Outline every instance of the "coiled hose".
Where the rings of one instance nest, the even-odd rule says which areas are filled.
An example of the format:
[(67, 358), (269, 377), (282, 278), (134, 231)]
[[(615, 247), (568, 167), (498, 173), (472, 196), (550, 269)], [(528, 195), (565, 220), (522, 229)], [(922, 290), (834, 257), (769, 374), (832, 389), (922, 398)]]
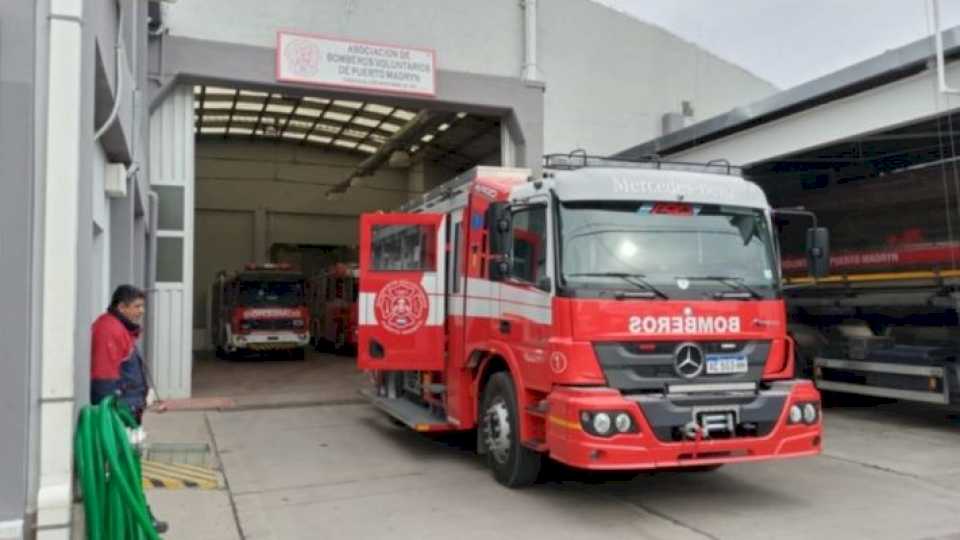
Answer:
[(81, 411), (75, 439), (75, 459), (83, 496), (86, 519), (86, 539), (91, 540), (159, 540), (143, 491), (139, 457), (130, 444), (126, 428), (137, 428), (137, 424), (127, 407), (118, 403), (114, 397), (108, 397), (98, 405), (85, 406)]

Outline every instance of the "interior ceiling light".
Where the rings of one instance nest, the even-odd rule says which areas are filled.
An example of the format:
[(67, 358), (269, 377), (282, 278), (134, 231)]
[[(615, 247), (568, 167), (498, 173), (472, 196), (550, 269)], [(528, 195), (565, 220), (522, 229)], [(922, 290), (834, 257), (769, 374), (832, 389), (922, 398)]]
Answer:
[(345, 122), (349, 121), (350, 117), (349, 115), (332, 111), (329, 111), (324, 114), (324, 118), (340, 122)]
[(228, 95), (232, 96), (236, 94), (236, 90), (222, 87), (208, 86), (206, 89), (206, 95)]
[(365, 106), (364, 110), (382, 115), (386, 115), (390, 114), (393, 109), (379, 104), (370, 103)]

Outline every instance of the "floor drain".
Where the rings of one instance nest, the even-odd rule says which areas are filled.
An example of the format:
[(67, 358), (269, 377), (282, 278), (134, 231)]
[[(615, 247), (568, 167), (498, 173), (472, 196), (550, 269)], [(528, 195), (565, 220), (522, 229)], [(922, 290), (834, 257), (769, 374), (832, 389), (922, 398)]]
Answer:
[(187, 465), (199, 467), (208, 467), (211, 448), (208, 443), (151, 443), (146, 448), (143, 458), (150, 461), (174, 465)]

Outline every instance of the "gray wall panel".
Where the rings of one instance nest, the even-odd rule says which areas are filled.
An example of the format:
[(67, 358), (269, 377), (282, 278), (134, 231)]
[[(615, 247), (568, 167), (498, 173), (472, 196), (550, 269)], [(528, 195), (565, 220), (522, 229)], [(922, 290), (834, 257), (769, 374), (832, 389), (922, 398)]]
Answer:
[(3, 330), (4, 343), (0, 350), (0, 363), (4, 371), (0, 381), (0, 432), (5, 433), (0, 439), (0, 521), (18, 520), (24, 517), (27, 485), (28, 397), (30, 365), (31, 306), (32, 214), (34, 167), (33, 156), (35, 33), (34, 2), (29, 0), (0, 1), (0, 128), (0, 214), (0, 306), (0, 326)]

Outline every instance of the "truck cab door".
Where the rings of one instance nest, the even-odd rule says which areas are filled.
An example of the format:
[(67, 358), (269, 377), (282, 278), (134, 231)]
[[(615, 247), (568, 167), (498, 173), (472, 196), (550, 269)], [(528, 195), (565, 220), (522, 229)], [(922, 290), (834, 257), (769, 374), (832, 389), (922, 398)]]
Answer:
[(444, 276), (445, 254), (444, 215), (433, 213), (381, 213), (362, 215), (360, 221), (360, 252), (358, 352), (358, 367), (362, 369), (396, 371), (404, 370), (437, 371), (444, 369), (445, 353), (445, 306)]

